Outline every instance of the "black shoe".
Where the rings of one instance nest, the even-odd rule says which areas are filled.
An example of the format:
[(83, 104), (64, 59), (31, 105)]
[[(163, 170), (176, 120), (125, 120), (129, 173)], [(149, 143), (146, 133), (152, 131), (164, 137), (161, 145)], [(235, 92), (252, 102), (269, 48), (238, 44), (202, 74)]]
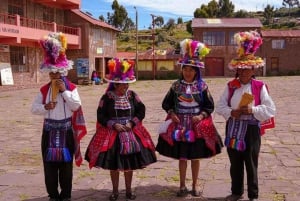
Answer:
[(225, 201), (237, 201), (243, 198), (243, 196), (242, 195), (238, 195), (232, 194), (228, 196), (225, 198)]
[(116, 201), (118, 198), (119, 194), (117, 193), (113, 193), (109, 196), (109, 200), (112, 201)]
[(187, 196), (188, 192), (188, 190), (185, 186), (185, 188), (181, 189), (177, 192), (177, 197), (183, 197)]
[(135, 194), (131, 192), (127, 193), (126, 194), (126, 200), (135, 200), (136, 198), (136, 194)]

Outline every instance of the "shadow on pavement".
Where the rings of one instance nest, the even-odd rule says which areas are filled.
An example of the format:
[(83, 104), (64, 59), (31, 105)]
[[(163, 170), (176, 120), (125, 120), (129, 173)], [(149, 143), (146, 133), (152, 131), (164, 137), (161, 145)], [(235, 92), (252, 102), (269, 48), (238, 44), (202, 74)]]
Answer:
[[(205, 198), (206, 199), (194, 197), (190, 194), (183, 198), (176, 197), (176, 193), (179, 187), (175, 186), (171, 186), (150, 185), (145, 186), (138, 186), (134, 188), (134, 192), (138, 195), (135, 201), (167, 201), (186, 200), (203, 201), (201, 200), (210, 201), (223, 201), (225, 197)], [(109, 200), (108, 198), (111, 193), (111, 189), (102, 189), (98, 190), (92, 189), (85, 190), (72, 190), (72, 201), (104, 201)], [(26, 199), (23, 201), (47, 201), (50, 199), (44, 196), (37, 198)], [(125, 189), (120, 189), (119, 197), (118, 200), (122, 201), (126, 200), (125, 195)]]

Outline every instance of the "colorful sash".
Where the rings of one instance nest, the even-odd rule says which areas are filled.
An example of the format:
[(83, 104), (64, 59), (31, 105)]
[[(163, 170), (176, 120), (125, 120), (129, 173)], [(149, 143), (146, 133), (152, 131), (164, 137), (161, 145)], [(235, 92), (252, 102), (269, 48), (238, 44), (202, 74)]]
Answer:
[(72, 160), (72, 156), (69, 150), (67, 146), (66, 148), (66, 143), (68, 130), (72, 129), (71, 124), (71, 118), (68, 119), (60, 120), (45, 119), (44, 124), (44, 130), (48, 132), (49, 139), (48, 140), (49, 142), (47, 150), (46, 148), (45, 161), (50, 162), (71, 162)]
[(131, 129), (130, 131), (124, 132), (122, 132), (118, 133), (118, 134), (120, 141), (120, 154), (122, 155), (126, 155), (135, 153), (140, 152), (140, 146), (136, 139), (136, 138)]

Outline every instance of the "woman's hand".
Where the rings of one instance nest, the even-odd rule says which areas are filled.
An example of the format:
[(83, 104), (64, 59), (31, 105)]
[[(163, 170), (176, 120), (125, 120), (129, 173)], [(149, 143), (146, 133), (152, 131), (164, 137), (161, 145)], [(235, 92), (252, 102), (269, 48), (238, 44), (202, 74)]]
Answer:
[(204, 119), (204, 115), (202, 114), (197, 115), (192, 117), (192, 122), (195, 123), (196, 123)]
[(180, 123), (180, 121), (177, 115), (173, 112), (170, 114), (170, 116), (172, 120), (172, 122), (179, 123)]
[(113, 125), (113, 127), (116, 131), (121, 132), (127, 131), (128, 128), (125, 127), (127, 126), (117, 123)]
[(126, 123), (125, 127), (126, 131), (128, 131), (132, 129), (133, 125), (133, 123), (129, 121), (129, 122)]

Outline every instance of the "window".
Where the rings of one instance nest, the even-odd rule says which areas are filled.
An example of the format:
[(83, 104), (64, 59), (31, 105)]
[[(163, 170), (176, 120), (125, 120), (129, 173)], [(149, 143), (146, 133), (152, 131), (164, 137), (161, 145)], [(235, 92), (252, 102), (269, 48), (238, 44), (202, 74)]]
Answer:
[(285, 47), (285, 40), (272, 40), (272, 49), (284, 49)]
[(42, 7), (43, 15), (43, 21), (49, 22), (53, 22), (54, 20), (54, 9), (49, 7), (44, 6)]
[(8, 13), (12, 15), (19, 14), (17, 15), (24, 16), (23, 4), (23, 0), (12, 0), (8, 1)]
[(203, 41), (206, 45), (215, 46), (224, 46), (225, 44), (225, 32), (221, 32), (221, 31), (219, 32), (203, 32)]
[(15, 72), (28, 72), (29, 70), (27, 66), (25, 65), (26, 63), (25, 58), (25, 47), (10, 46), (10, 62), (12, 67), (12, 71)]
[(231, 32), (233, 31), (229, 32), (229, 45), (232, 46), (237, 45), (234, 39), (234, 36), (236, 32)]

